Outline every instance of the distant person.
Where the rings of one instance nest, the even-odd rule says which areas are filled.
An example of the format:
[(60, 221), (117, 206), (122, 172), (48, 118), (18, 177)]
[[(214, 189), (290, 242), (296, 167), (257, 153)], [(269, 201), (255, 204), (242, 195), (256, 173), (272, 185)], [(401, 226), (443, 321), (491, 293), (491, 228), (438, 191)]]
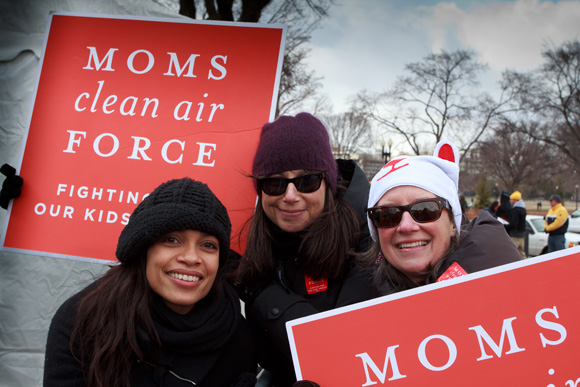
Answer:
[(504, 220), (507, 224), (509, 216), (509, 213), (511, 209), (510, 200), (510, 195), (508, 192), (502, 191), (502, 192), (499, 199), (499, 203), (500, 203), (498, 208), (496, 211), (496, 218)]
[(518, 191), (514, 191), (510, 196), (509, 200), (511, 207), (508, 217), (508, 224), (505, 225), (506, 230), (517, 248), (522, 258), (526, 259), (525, 246), (525, 229), (526, 231), (525, 221), (527, 213), (524, 201), (522, 199), (522, 194)]
[(551, 207), (545, 218), (544, 228), (545, 232), (549, 234), (548, 239), (548, 253), (565, 249), (565, 234), (568, 228), (569, 222), (569, 214), (565, 207), (561, 204), (561, 198), (557, 195), (552, 195), (549, 199)]
[(499, 202), (497, 201), (493, 201), (489, 206), (483, 209), (483, 211), (487, 211), (488, 212), (495, 218), (497, 218), (497, 211), (499, 207)]

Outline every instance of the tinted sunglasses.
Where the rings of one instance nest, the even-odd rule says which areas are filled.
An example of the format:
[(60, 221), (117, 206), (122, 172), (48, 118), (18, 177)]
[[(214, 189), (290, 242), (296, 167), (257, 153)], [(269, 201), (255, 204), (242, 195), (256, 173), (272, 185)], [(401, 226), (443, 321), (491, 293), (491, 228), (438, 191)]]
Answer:
[(316, 191), (320, 188), (321, 183), (325, 176), (325, 173), (315, 173), (311, 174), (307, 174), (293, 178), (275, 177), (266, 177), (257, 179), (258, 188), (269, 196), (278, 196), (285, 193), (289, 183), (293, 183), (297, 190), (302, 193), (311, 193)]
[(450, 207), (447, 199), (439, 198), (425, 199), (419, 200), (404, 206), (379, 206), (368, 208), (367, 210), (369, 217), (376, 228), (392, 228), (397, 226), (400, 222), (404, 212), (408, 212), (415, 221), (419, 223), (426, 223), (435, 221), (439, 219), (443, 210)]

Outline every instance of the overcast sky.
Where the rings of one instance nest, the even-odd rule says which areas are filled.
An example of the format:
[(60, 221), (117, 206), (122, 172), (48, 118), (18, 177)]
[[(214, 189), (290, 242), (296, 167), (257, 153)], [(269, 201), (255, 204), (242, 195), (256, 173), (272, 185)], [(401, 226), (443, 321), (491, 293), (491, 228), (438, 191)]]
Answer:
[(336, 0), (337, 5), (331, 8), (329, 17), (322, 22), (321, 28), (314, 32), (312, 39), (312, 49), (308, 61), (309, 65), (322, 79), (323, 91), (334, 103), (335, 113), (346, 109), (346, 98), (364, 89), (379, 91), (390, 87), (396, 78), (403, 74), (405, 64), (419, 61), (429, 53), (443, 50), (470, 49), (476, 52), (479, 60), (488, 64), (490, 69), (482, 80), (488, 87), (498, 79), (501, 72), (507, 68), (523, 71), (533, 69), (542, 63), (541, 50), (546, 45), (559, 45), (564, 41), (580, 38), (580, 1), (551, 1), (529, 0), (501, 1), (477, 0), (460, 0), (453, 2), (442, 2), (422, 0)]

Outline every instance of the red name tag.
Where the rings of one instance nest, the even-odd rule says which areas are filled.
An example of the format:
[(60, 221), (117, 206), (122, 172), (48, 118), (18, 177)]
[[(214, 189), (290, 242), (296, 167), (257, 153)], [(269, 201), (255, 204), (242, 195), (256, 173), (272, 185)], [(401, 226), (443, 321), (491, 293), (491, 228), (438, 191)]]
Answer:
[(312, 294), (320, 292), (325, 291), (327, 290), (328, 284), (327, 279), (315, 280), (312, 279), (306, 275), (305, 276), (305, 281), (307, 292), (308, 294)]
[(469, 274), (456, 262), (455, 262), (437, 279), (437, 283), (438, 282), (465, 275)]

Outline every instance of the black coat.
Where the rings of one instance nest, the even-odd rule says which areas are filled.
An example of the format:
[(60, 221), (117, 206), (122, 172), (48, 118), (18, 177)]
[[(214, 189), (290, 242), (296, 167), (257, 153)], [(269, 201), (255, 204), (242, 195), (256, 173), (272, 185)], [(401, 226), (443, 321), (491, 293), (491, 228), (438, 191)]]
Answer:
[[(340, 278), (328, 280), (327, 290), (312, 294), (308, 294), (303, 273), (293, 259), (288, 257), (297, 249), (300, 239), (282, 233), (276, 236), (277, 247), (273, 261), (284, 261), (284, 271), (283, 278), (274, 281), (264, 289), (259, 294), (252, 302), (246, 304), (246, 316), (250, 324), (257, 349), (259, 364), (275, 375), (275, 386), (289, 386), (296, 380), (285, 325), (287, 321), (373, 298), (378, 295), (372, 286), (370, 273), (355, 266), (353, 261)], [(363, 250), (369, 245), (369, 233), (364, 211), (367, 206), (369, 183), (364, 173), (353, 161), (338, 160), (340, 175), (350, 183), (343, 199), (352, 206), (360, 217), (362, 242), (358, 249)]]
[(467, 273), (471, 273), (513, 262), (521, 260), (521, 256), (514, 244), (506, 234), (503, 225), (488, 212), (482, 211), (479, 215), (468, 224), (463, 227), (461, 232), (465, 234), (460, 241), (459, 247), (448, 257), (438, 273), (440, 276), (453, 262), (457, 262)]
[(509, 223), (505, 225), (505, 228), (508, 233), (510, 237), (522, 238), (525, 237), (525, 231), (526, 227), (525, 224), (525, 220), (527, 212), (525, 207), (519, 206), (514, 206), (510, 211), (508, 217)]
[[(131, 386), (145, 387), (149, 386), (178, 387), (192, 386), (192, 381), (197, 386), (228, 386), (247, 387), (255, 385), (256, 364), (253, 344), (251, 340), (247, 323), (240, 313), (239, 301), (233, 289), (224, 284), (224, 292), (230, 301), (226, 304), (232, 307), (233, 322), (228, 333), (229, 339), (215, 349), (199, 352), (190, 351), (187, 347), (195, 348), (197, 344), (186, 339), (181, 340), (182, 335), (187, 333), (164, 328), (154, 319), (161, 340), (164, 347), (160, 356), (154, 356), (148, 340), (138, 335), (138, 340), (145, 357), (145, 362), (136, 362), (131, 373)], [(78, 293), (61, 305), (51, 323), (47, 340), (44, 374), (44, 387), (73, 387), (86, 386), (84, 375), (84, 367), (75, 357), (70, 348), (70, 340), (74, 325), (78, 304), (86, 290)], [(208, 336), (217, 328), (205, 325), (201, 328), (208, 331)], [(170, 315), (169, 309), (158, 309), (171, 318), (180, 318)], [(78, 358), (78, 344), (75, 342), (74, 351)], [(178, 341), (181, 348), (175, 348), (172, 342)], [(204, 342), (204, 346), (217, 347), (211, 343)], [(195, 313), (199, 304), (190, 312)], [(162, 304), (158, 308), (165, 308)]]

